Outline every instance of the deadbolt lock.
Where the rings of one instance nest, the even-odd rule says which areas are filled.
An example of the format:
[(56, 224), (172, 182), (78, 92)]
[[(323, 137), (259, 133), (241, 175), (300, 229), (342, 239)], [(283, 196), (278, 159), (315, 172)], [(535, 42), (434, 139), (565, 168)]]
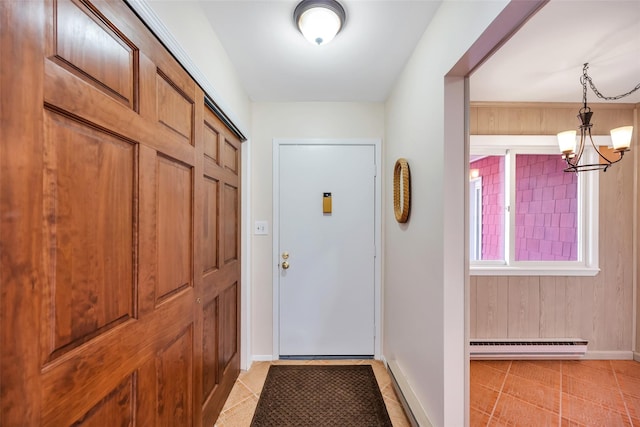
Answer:
[(285, 251), (285, 252), (282, 253), (282, 259), (287, 260), (289, 257), (289, 253)]

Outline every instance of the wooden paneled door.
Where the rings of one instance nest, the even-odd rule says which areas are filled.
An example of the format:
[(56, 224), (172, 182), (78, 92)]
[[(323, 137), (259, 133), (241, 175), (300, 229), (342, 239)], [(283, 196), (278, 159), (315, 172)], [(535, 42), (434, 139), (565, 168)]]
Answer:
[(0, 102), (0, 426), (202, 426), (212, 426), (239, 372), (240, 264), (240, 140), (206, 107), (204, 93), (122, 1), (49, 0), (45, 1), (0, 1), (1, 61)]

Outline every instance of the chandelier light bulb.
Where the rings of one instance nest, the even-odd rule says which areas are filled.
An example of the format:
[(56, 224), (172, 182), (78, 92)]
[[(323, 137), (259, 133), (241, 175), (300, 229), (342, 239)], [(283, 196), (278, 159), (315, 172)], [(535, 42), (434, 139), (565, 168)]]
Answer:
[(577, 134), (576, 130), (570, 130), (568, 131), (561, 132), (557, 134), (559, 147), (561, 152), (566, 155), (575, 153), (576, 145), (576, 134)]
[(623, 127), (615, 128), (610, 131), (612, 142), (613, 147), (615, 151), (624, 151), (628, 150), (630, 146), (633, 127), (631, 126), (625, 126)]

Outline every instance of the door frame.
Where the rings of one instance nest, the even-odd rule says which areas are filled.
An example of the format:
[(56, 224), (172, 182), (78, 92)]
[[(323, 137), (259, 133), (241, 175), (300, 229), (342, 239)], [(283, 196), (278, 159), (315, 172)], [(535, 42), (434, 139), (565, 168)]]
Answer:
[(381, 232), (382, 228), (382, 196), (381, 181), (382, 164), (381, 147), (382, 141), (378, 138), (347, 139), (341, 138), (273, 138), (273, 186), (272, 263), (273, 319), (273, 342), (272, 359), (276, 360), (280, 358), (279, 343), (280, 332), (279, 325), (280, 308), (279, 303), (280, 290), (279, 247), (279, 204), (280, 200), (279, 189), (280, 182), (278, 173), (280, 168), (279, 147), (286, 145), (369, 145), (374, 147), (375, 156), (374, 225), (375, 256), (374, 269), (374, 359), (380, 359), (381, 355), (382, 331), (381, 325), (382, 321), (382, 299), (381, 268), (382, 262), (381, 258), (382, 252)]

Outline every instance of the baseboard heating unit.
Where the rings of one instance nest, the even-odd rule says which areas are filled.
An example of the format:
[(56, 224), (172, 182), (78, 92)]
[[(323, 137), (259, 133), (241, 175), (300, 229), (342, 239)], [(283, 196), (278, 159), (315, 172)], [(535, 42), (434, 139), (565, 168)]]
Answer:
[(518, 339), (514, 340), (500, 339), (474, 339), (470, 340), (470, 360), (476, 360), (509, 359), (580, 359), (586, 354), (588, 341), (581, 339), (569, 338), (567, 339)]

